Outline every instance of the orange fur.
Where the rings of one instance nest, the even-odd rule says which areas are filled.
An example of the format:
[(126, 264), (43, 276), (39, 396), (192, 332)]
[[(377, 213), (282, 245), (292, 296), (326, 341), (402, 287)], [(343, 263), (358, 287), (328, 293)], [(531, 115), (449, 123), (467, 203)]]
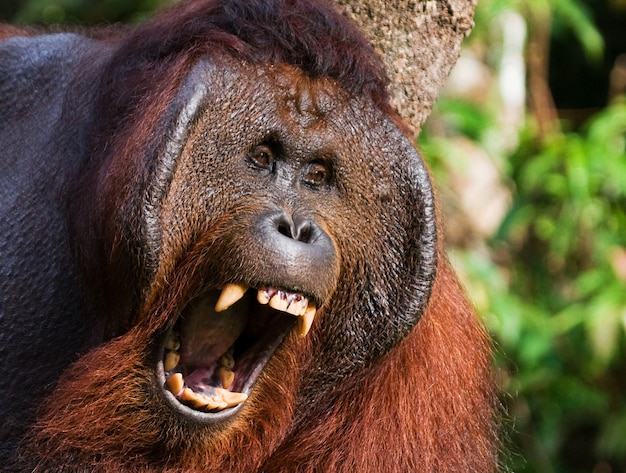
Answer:
[[(196, 198), (208, 207), (198, 213), (184, 207), (215, 169), (207, 169), (200, 182), (180, 180), (186, 199), (166, 201), (164, 225), (182, 222), (180, 233), (168, 247), (166, 239), (155, 239), (150, 249), (164, 253), (158, 258), (147, 251), (141, 209), (145, 204), (159, 143), (167, 133), (169, 107), (198, 58), (218, 50), (242, 62), (290, 64), (294, 77), (328, 78), (345, 92), (370, 98), (370, 103), (408, 134), (397, 116), (390, 111), (382, 68), (350, 24), (320, 8), (338, 39), (356, 35), (351, 41), (318, 41), (318, 26), (299, 10), (277, 19), (277, 28), (267, 28), (255, 18), (235, 19), (233, 29), (263, 39), (251, 45), (216, 28), (222, 17), (219, 2), (194, 1), (122, 36), (100, 77), (105, 77), (94, 100), (98, 114), (86, 148), (92, 150), (75, 180), (67, 179), (73, 252), (80, 254), (81, 282), (85, 283), (93, 337), (75, 363), (66, 368), (50, 395), (40, 404), (37, 419), (23, 440), (13, 467), (16, 471), (167, 472), (264, 473), (493, 472), (498, 469), (497, 400), (492, 383), (489, 339), (440, 250), (436, 277), (429, 300), (413, 286), (400, 287), (424, 268), (434, 268), (434, 245), (421, 252), (420, 220), (429, 218), (408, 189), (418, 186), (413, 182), (399, 183), (369, 176), (395, 167), (382, 151), (371, 155), (353, 184), (358, 198), (348, 212), (335, 211), (331, 220), (320, 223), (330, 235), (337, 230), (341, 250), (336, 287), (320, 309), (312, 331), (304, 341), (291, 332), (270, 360), (242, 409), (227, 422), (211, 427), (174, 412), (155, 377), (161, 337), (195, 297), (240, 276), (227, 271), (212, 281), (222, 253), (231, 258), (251, 248), (252, 261), (258, 248), (250, 240), (226, 251), (215, 242), (228, 241), (237, 210), (211, 215), (231, 197), (222, 194), (211, 200), (201, 193)], [(353, 370), (334, 369), (360, 348), (367, 352)], [(256, 195), (247, 202), (247, 214), (256, 215), (264, 211)], [(237, 3), (258, 13), (264, 11), (265, 2), (248, 0)], [(362, 159), (350, 142), (337, 152), (357, 161)], [(407, 213), (383, 222), (396, 201)], [(370, 311), (361, 315), (356, 308), (370, 295)], [(426, 307), (420, 320), (411, 328), (421, 310), (416, 303), (422, 295)], [(387, 149), (388, 142), (366, 142), (371, 149)], [(317, 383), (326, 376), (337, 376), (322, 390)], [(317, 1), (299, 1), (290, 7), (317, 6)], [(0, 39), (19, 30), (0, 27)], [(308, 38), (308, 49), (295, 42), (296, 36)], [(348, 356), (336, 356), (345, 339)], [(390, 323), (375, 325), (380, 307), (388, 312), (377, 319)], [(414, 309), (398, 315), (401, 302)], [(310, 214), (322, 214), (324, 209), (311, 206)], [(370, 218), (359, 218), (366, 205)], [(293, 31), (280, 33), (286, 23)]]
[[(297, 402), (293, 388), (299, 381), (299, 367), (306, 367), (311, 342), (291, 344), (295, 349), (278, 351), (270, 372), (259, 381), (261, 386), (249, 412), (226, 429), (214, 435), (209, 430), (190, 435), (193, 430), (181, 426), (166, 414), (167, 408), (151, 389), (151, 371), (140, 362), (145, 356), (137, 347), (145, 346), (147, 335), (137, 329), (84, 357), (60, 380), (58, 388), (46, 404), (43, 415), (33, 430), (31, 447), (40, 454), (45, 453), (41, 463), (69, 464), (77, 460), (93, 465), (92, 471), (121, 472), (173, 471), (200, 472), (355, 472), (441, 472), (474, 471), (484, 473), (497, 470), (498, 451), (495, 409), (497, 400), (491, 383), (489, 341), (450, 269), (442, 263), (428, 309), (412, 333), (398, 346), (365, 372), (336, 388), (319, 407), (294, 423), (294, 413)], [(152, 405), (147, 406), (140, 400), (147, 395)], [(164, 412), (161, 417), (151, 409)]]
[(326, 410), (311, 413), (308, 423), (290, 436), (264, 468), (265, 472), (456, 472), (463, 471), (488, 472), (497, 470), (497, 429), (494, 415), (497, 401), (491, 380), (489, 340), (447, 264), (443, 263), (440, 267), (427, 311), (411, 334), (397, 347), (366, 373), (354, 380), (328, 401)]

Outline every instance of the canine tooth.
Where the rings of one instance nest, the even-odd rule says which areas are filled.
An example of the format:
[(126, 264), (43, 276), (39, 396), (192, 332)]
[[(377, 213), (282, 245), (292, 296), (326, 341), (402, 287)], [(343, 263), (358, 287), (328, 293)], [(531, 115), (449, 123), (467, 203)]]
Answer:
[(298, 322), (298, 332), (300, 337), (302, 338), (306, 337), (310, 329), (316, 314), (316, 306), (313, 304), (308, 307), (303, 315), (299, 317)]
[(235, 364), (233, 351), (231, 347), (228, 351), (221, 356), (219, 360), (219, 365), (230, 370), (234, 368)]
[(184, 379), (182, 373), (173, 373), (167, 378), (166, 383), (169, 390), (177, 397), (181, 396), (184, 386)]
[(180, 347), (180, 342), (178, 338), (175, 334), (170, 333), (167, 337), (164, 345), (166, 349), (173, 351), (178, 351)]
[(220, 388), (216, 388), (216, 392), (220, 395), (222, 400), (227, 403), (227, 407), (232, 407), (240, 404), (246, 400), (248, 396), (244, 393), (236, 392), (232, 392), (225, 389)]
[(220, 367), (217, 372), (218, 375), (222, 384), (223, 388), (227, 389), (234, 383), (235, 374), (232, 370), (225, 367)]
[(216, 312), (221, 312), (227, 309), (243, 297), (243, 296), (248, 289), (248, 286), (240, 283), (230, 283), (225, 285), (216, 304), (215, 309)]
[(174, 351), (168, 351), (166, 355), (165, 354), (164, 365), (164, 371), (168, 372), (174, 370), (178, 364), (180, 360), (180, 355), (178, 352)]

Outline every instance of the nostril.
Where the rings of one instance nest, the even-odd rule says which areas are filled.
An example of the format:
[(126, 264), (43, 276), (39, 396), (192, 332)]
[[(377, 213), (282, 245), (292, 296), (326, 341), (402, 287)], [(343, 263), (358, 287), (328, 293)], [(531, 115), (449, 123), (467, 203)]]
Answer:
[(311, 241), (314, 231), (313, 232), (314, 225), (311, 221), (304, 219), (295, 219), (284, 213), (281, 213), (275, 217), (274, 222), (279, 233), (291, 239), (304, 243), (308, 243)]
[(280, 219), (277, 223), (277, 229), (279, 233), (289, 238), (294, 238), (293, 235), (292, 226), (293, 224), (290, 220), (290, 218), (288, 222), (288, 217), (284, 216), (284, 217)]
[(295, 228), (296, 232), (294, 236), (295, 239), (304, 243), (309, 243), (311, 239), (312, 233), (312, 228), (313, 226), (311, 222), (307, 220), (296, 222)]

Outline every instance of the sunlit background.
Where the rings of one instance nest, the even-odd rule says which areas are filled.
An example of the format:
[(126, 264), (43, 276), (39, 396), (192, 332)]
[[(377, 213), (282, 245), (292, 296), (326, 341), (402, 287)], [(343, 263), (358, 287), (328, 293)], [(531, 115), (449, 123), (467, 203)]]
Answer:
[(507, 463), (513, 472), (611, 473), (626, 472), (626, 101), (626, 2), (617, 0), (480, 0), (476, 15), (476, 27), (418, 143), (435, 170), (448, 219), (447, 235), (452, 246), (450, 257), (463, 276), (468, 291), (497, 342), (497, 367), (508, 417), (509, 449)]
[[(479, 0), (475, 30), (465, 43), (463, 54), (417, 143), (432, 167), (447, 218), (446, 232), (452, 260), (495, 340), (497, 352), (495, 366), (505, 408), (506, 454), (502, 460), (512, 472), (605, 473), (626, 472), (626, 102), (626, 0)], [(20, 23), (96, 24), (140, 21), (165, 0), (0, 0), (0, 19)]]

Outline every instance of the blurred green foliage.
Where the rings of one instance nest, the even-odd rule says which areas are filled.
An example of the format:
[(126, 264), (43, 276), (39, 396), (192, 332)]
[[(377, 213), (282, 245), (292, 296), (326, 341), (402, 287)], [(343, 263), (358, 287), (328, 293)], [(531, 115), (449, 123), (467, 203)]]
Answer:
[[(571, 131), (564, 122), (546, 134), (541, 132), (532, 114), (528, 112), (515, 131), (515, 146), (505, 146), (497, 137), (507, 133), (500, 118), (502, 104), (492, 96), (486, 101), (444, 96), (439, 101), (420, 138), (420, 147), (432, 162), (440, 188), (453, 187), (448, 177), (452, 171), (472, 164), (464, 141), (468, 139), (487, 153), (501, 172), (501, 185), (510, 191), (511, 202), (496, 232), (478, 244), (471, 241), (450, 250), (450, 258), (461, 273), (469, 293), (494, 336), (498, 350), (497, 367), (504, 394), (502, 399), (509, 415), (511, 453), (506, 461), (513, 472), (626, 472), (626, 104), (620, 99), (591, 116), (583, 126)], [(582, 4), (570, 0), (523, 2), (499, 0), (483, 0), (477, 12), (477, 34), (470, 47), (484, 51), (485, 62), (497, 76), (499, 63), (489, 60), (499, 53), (498, 37), (493, 35), (493, 20), (503, 7), (515, 9), (528, 20), (531, 8), (549, 8), (558, 32), (569, 23), (591, 60), (602, 54), (602, 40)]]
[(168, 3), (164, 0), (57, 0), (20, 0), (8, 1), (0, 1), (0, 20), (10, 21), (15, 24), (35, 24), (50, 25), (63, 23), (68, 24), (93, 25), (120, 22), (137, 22), (142, 20), (158, 6)]
[[(469, 293), (494, 336), (498, 352), (496, 364), (508, 417), (510, 454), (504, 460), (512, 472), (611, 473), (626, 471), (626, 104), (618, 101), (598, 112), (581, 128), (567, 131), (567, 124), (543, 135), (529, 112), (515, 130), (513, 140), (501, 121), (502, 104), (492, 92), (485, 98), (442, 96), (418, 142), (430, 162), (444, 201), (453, 193), (452, 171), (472, 166), (472, 157), (467, 155), (467, 140), (487, 153), (501, 173), (501, 185), (510, 190), (511, 202), (497, 229), (486, 241), (468, 241), (450, 249), (450, 258), (463, 277)], [(598, 61), (604, 50), (603, 38), (595, 26), (586, 3), (578, 0), (480, 0), (476, 15), (476, 27), (468, 46), (479, 51), (485, 65), (497, 76), (502, 44), (495, 21), (506, 9), (518, 12), (532, 29), (532, 19), (549, 17), (554, 36), (567, 31), (575, 37), (589, 61)], [(96, 24), (139, 21), (166, 0), (26, 0), (0, 3), (0, 18), (20, 24)]]
[[(540, 141), (532, 124), (520, 131), (520, 146), (506, 158), (504, 181), (513, 191), (511, 205), (497, 232), (487, 243), (487, 248), (453, 248), (450, 252), (451, 259), (462, 274), (469, 293), (488, 324), (498, 346), (503, 391), (511, 394), (503, 400), (513, 423), (511, 469), (516, 472), (591, 472), (603, 460), (614, 467), (603, 471), (626, 471), (626, 135), (626, 105), (618, 104), (601, 111), (579, 133), (567, 132)], [(426, 155), (437, 157), (437, 176), (446, 176), (445, 168), (458, 166), (460, 150), (453, 150), (425, 132), (419, 141)], [(467, 123), (467, 136), (475, 136), (475, 115)], [(445, 186), (445, 177), (439, 177), (439, 186)], [(486, 118), (483, 124), (487, 127), (494, 121)]]

